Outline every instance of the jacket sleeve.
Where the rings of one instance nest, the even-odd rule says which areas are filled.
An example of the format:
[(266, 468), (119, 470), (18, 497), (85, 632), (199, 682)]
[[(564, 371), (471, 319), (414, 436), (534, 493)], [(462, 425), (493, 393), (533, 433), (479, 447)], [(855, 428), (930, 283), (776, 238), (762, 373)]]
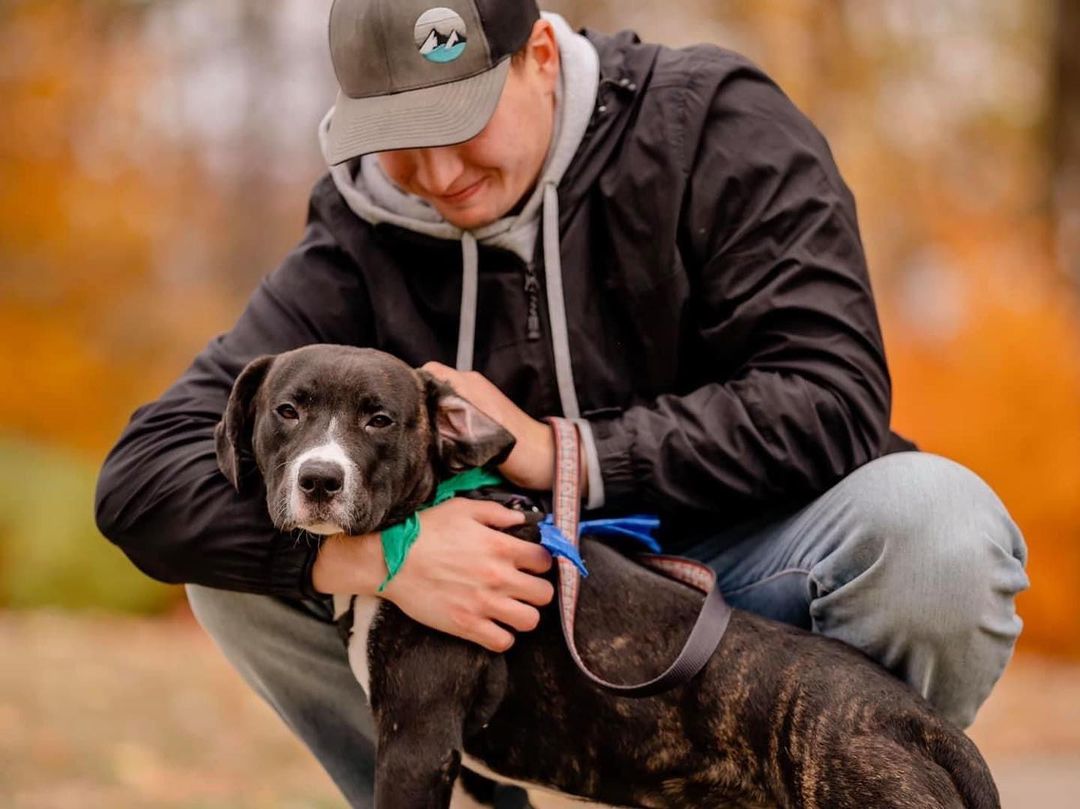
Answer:
[(360, 345), (367, 343), (368, 300), (358, 269), (336, 242), (319, 211), (318, 198), (336, 192), (323, 181), (314, 191), (304, 238), (279, 267), (261, 282), (233, 330), (213, 340), (176, 382), (158, 400), (138, 408), (104, 463), (96, 489), (96, 519), (100, 531), (120, 548), (147, 575), (168, 583), (196, 583), (218, 588), (287, 596), (312, 595), (309, 572), (318, 548), (276, 531), (270, 523), (262, 485), (248, 487), (239, 495), (217, 469), (213, 432), (224, 410), (234, 379), (252, 358), (318, 342)]
[(661, 511), (722, 513), (726, 518), (750, 517), (769, 508), (809, 499), (879, 454), (888, 436), (891, 388), (852, 198), (821, 135), (768, 78), (749, 65), (729, 75), (708, 103), (696, 136), (688, 138), (687, 185), (679, 225), (679, 251), (690, 278), (694, 327), (715, 369), (712, 379), (683, 395), (666, 395), (592, 424), (607, 508), (640, 508), (643, 502)]

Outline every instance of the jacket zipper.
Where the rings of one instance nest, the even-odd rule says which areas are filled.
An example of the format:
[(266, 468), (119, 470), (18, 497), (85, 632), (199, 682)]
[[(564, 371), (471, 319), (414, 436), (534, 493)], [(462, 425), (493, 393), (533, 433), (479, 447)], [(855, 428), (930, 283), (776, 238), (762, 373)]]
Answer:
[(540, 305), (539, 298), (539, 280), (533, 263), (529, 262), (525, 266), (524, 290), (527, 297), (527, 317), (526, 321), (527, 339), (533, 341), (541, 340), (540, 318), (539, 309)]

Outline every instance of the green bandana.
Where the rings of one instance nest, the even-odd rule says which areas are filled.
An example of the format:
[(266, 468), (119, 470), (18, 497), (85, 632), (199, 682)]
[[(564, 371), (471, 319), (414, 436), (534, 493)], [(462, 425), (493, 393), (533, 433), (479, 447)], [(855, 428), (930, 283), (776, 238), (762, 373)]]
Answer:
[(413, 513), (402, 522), (393, 525), (381, 532), (381, 538), (388, 574), (377, 590), (381, 593), (401, 568), (412, 546), (418, 538), (420, 531), (418, 512), (439, 504), (453, 497), (459, 492), (472, 491), (486, 486), (501, 485), (505, 480), (496, 473), (488, 472), (481, 468), (473, 468), (457, 475), (438, 484), (435, 494), (431, 502), (420, 506), (417, 513)]

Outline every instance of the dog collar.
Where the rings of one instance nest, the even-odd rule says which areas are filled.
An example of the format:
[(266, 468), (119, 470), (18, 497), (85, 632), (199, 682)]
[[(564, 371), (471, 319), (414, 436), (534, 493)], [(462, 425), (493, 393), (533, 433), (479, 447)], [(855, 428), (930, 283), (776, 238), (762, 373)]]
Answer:
[(438, 484), (432, 500), (418, 507), (417, 511), (401, 522), (384, 529), (380, 535), (388, 574), (377, 590), (381, 593), (399, 571), (413, 545), (419, 536), (420, 528), (418, 513), (448, 500), (460, 492), (471, 491), (488, 486), (499, 485), (505, 482), (500, 475), (480, 468), (474, 468), (458, 474)]
[[(473, 468), (440, 482), (431, 501), (420, 506), (417, 511), (401, 522), (391, 526), (380, 533), (388, 574), (377, 590), (381, 593), (402, 567), (412, 546), (418, 538), (420, 529), (418, 513), (453, 498), (458, 493), (472, 491), (489, 486), (498, 486), (506, 482), (501, 475), (479, 468)], [(635, 540), (654, 553), (660, 549), (653, 535), (659, 524), (658, 518), (651, 515), (636, 515), (618, 518), (584, 521), (579, 524), (578, 537), (584, 534), (611, 539), (619, 538)], [(549, 514), (539, 526), (542, 546), (554, 557), (567, 559), (586, 577), (588, 573), (578, 549), (579, 542), (571, 542), (554, 523), (553, 515)]]
[(505, 483), (504, 478), (499, 474), (480, 468), (472, 468), (456, 475), (438, 484), (433, 498), (431, 502), (420, 507), (421, 510), (437, 505), (453, 497), (460, 492), (471, 491), (488, 486), (497, 486)]

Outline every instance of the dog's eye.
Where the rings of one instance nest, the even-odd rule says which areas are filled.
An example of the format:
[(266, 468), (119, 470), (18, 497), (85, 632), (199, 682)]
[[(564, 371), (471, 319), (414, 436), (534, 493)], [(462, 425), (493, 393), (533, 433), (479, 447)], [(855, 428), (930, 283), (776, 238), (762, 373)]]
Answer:
[(281, 404), (276, 408), (276, 412), (283, 418), (289, 420), (299, 420), (299, 414), (295, 408), (290, 404)]
[(394, 422), (390, 417), (384, 414), (377, 414), (368, 421), (366, 426), (370, 428), (381, 429), (391, 426)]

